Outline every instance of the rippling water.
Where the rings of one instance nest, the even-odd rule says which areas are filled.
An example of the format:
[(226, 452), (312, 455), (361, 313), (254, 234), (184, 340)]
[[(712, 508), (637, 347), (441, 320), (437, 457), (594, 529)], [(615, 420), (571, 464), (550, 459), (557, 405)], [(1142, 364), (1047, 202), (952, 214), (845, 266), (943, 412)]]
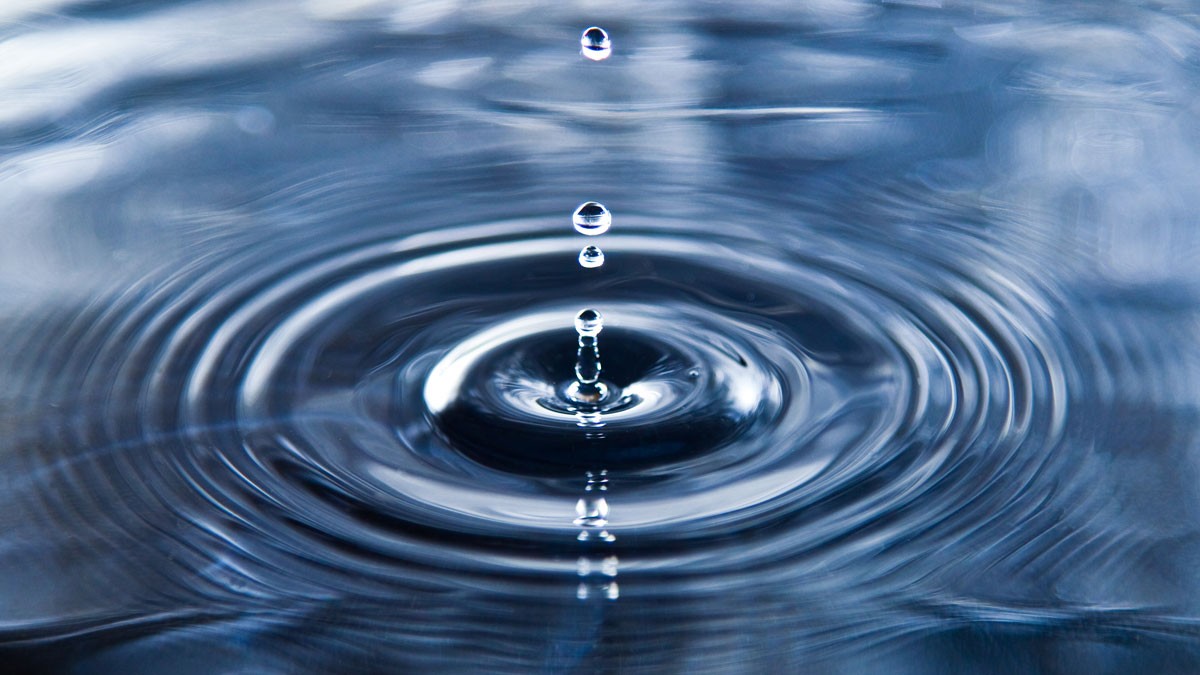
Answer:
[[(355, 0), (184, 2), (23, 0), (0, 7), (0, 193), (6, 238), (0, 254), (0, 650), (8, 671), (94, 673), (475, 672), (1195, 672), (1200, 669), (1200, 195), (1194, 187), (1200, 164), (1200, 18), (1192, 4), (901, 1), (564, 3)], [(593, 409), (571, 403), (577, 312), (587, 306), (604, 313), (598, 344), (608, 396)], [(572, 229), (571, 211), (592, 198), (612, 209), (612, 230), (588, 239)], [(611, 35), (611, 56), (579, 55), (581, 31), (596, 24)], [(602, 264), (580, 267), (581, 246), (602, 248)]]

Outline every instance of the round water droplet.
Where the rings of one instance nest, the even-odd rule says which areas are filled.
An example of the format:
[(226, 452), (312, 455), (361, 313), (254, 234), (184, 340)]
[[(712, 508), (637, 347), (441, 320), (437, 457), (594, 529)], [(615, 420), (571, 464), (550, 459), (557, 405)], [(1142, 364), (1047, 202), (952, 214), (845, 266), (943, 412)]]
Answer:
[(582, 204), (575, 210), (572, 219), (573, 225), (578, 232), (585, 235), (592, 236), (603, 234), (611, 227), (612, 217), (608, 209), (600, 203), (590, 201)]
[(605, 257), (602, 250), (595, 246), (588, 246), (580, 251), (578, 261), (581, 266), (588, 269), (597, 268), (604, 264)]
[(588, 308), (580, 311), (575, 320), (575, 326), (576, 330), (580, 336), (589, 337), (594, 337), (598, 335), (603, 328), (603, 317), (597, 310)]
[(581, 54), (589, 60), (598, 61), (606, 59), (611, 53), (611, 41), (606, 31), (598, 27), (593, 26), (586, 29), (583, 33), (580, 39), (581, 49)]

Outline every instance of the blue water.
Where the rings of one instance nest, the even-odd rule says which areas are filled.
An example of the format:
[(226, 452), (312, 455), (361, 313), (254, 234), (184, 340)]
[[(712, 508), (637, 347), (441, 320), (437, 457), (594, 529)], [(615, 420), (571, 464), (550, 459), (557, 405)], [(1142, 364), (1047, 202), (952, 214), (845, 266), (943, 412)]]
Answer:
[[(1200, 193), (1194, 187), (1200, 164), (1200, 19), (1191, 3), (899, 1), (568, 3), (359, 0), (125, 1), (14, 0), (0, 7), (0, 579), (0, 671), (44, 673), (329, 673), (400, 672), (859, 673), (1200, 672)], [(611, 209), (612, 229), (595, 238), (575, 232), (571, 212), (592, 199)], [(601, 61), (580, 55), (580, 33), (591, 25), (608, 31), (613, 52)], [(584, 307), (603, 313), (603, 333), (585, 345), (572, 323)], [(605, 386), (595, 402), (577, 397), (577, 360)], [(602, 266), (579, 265), (585, 245), (603, 249)]]

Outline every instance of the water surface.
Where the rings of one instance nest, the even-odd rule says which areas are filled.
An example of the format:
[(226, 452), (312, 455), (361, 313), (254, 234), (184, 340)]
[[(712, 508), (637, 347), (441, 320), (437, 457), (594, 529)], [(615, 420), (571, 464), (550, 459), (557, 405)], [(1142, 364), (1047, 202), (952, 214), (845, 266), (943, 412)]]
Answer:
[[(0, 196), (5, 235), (0, 269), (0, 651), (12, 670), (79, 673), (494, 672), (1195, 672), (1200, 666), (1200, 340), (1200, 195), (1193, 185), (1200, 165), (1200, 20), (1190, 3), (936, 2), (538, 3), (25, 0), (0, 7)], [(595, 418), (554, 408), (578, 356), (573, 317), (586, 306), (603, 312), (603, 378), (626, 401)], [(570, 214), (587, 199), (612, 209), (612, 229), (599, 238), (575, 233)], [(609, 31), (613, 53), (599, 62), (580, 56), (580, 32), (593, 24)], [(604, 249), (603, 265), (584, 270), (577, 259), (589, 243)]]

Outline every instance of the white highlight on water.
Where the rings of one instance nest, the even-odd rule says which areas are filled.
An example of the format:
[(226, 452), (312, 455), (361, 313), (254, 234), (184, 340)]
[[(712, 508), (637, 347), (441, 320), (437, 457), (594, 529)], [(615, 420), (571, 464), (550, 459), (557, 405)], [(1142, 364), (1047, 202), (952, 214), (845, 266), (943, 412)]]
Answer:
[(601, 528), (607, 525), (609, 508), (605, 497), (586, 496), (578, 500), (576, 506), (577, 517), (574, 521), (574, 525)]
[(580, 311), (574, 322), (578, 337), (578, 346), (575, 370), (575, 381), (568, 387), (567, 396), (580, 406), (576, 412), (579, 426), (594, 427), (603, 426), (601, 415), (596, 407), (606, 396), (608, 392), (607, 386), (599, 380), (602, 367), (599, 354), (598, 337), (603, 328), (603, 316), (596, 310), (591, 308)]
[(576, 504), (576, 517), (573, 523), (582, 528), (577, 538), (581, 541), (590, 541), (593, 537), (592, 530), (601, 530), (594, 536), (599, 540), (608, 543), (615, 541), (615, 537), (603, 529), (607, 526), (608, 521), (609, 507), (605, 493), (608, 489), (608, 470), (602, 470), (597, 473), (590, 471), (586, 472), (587, 482), (584, 488), (584, 496), (579, 499)]

